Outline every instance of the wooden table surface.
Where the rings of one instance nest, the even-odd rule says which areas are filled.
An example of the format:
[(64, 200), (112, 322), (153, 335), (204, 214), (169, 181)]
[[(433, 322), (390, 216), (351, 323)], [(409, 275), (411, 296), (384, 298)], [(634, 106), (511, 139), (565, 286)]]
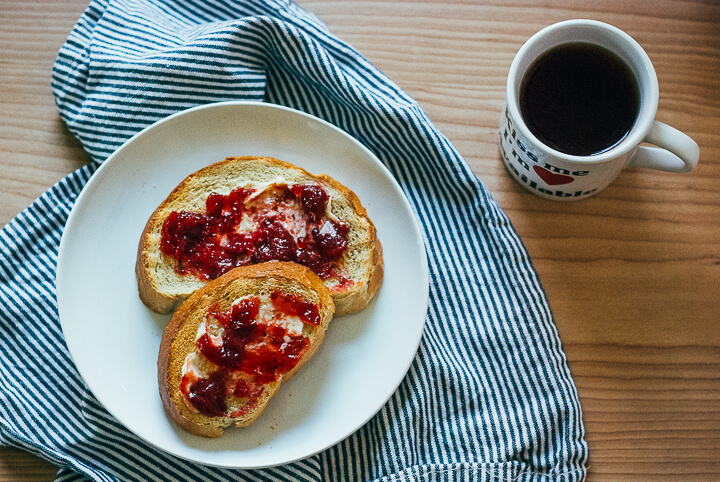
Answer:
[[(720, 480), (720, 3), (711, 1), (596, 1), (540, 2), (380, 0), (364, 1), (301, 0), (299, 4), (317, 15), (337, 35), (355, 47), (419, 102), (439, 128), (446, 134), (506, 211), (529, 251), (548, 296), (580, 396), (590, 453), (588, 480)], [(646, 50), (656, 67), (661, 96), (657, 119), (683, 130), (697, 141), (702, 151), (697, 169), (686, 175), (638, 169), (627, 169), (610, 187), (592, 199), (570, 204), (545, 201), (528, 193), (510, 178), (499, 159), (496, 130), (503, 99), (506, 74), (514, 54), (526, 39), (547, 24), (570, 18), (589, 18), (609, 22), (631, 34)], [(6, 223), (55, 182), (90, 160), (59, 118), (50, 90), (51, 69), (58, 50), (87, 3), (82, 0), (31, 1), (0, 0), (0, 226)], [(0, 448), (0, 481), (48, 481), (54, 478), (56, 467), (17, 449)]]

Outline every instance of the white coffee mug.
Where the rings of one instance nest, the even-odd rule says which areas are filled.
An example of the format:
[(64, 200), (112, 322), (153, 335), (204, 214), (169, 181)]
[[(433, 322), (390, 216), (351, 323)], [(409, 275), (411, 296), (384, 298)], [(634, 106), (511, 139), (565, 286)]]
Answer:
[[(643, 48), (626, 33), (610, 25), (596, 21), (579, 19), (564, 21), (548, 26), (534, 35), (520, 48), (511, 65), (507, 79), (506, 100), (500, 122), (500, 148), (503, 159), (511, 175), (530, 192), (548, 199), (563, 201), (580, 200), (596, 194), (606, 187), (627, 167), (641, 167), (673, 172), (688, 172), (696, 166), (699, 158), (699, 147), (690, 137), (674, 128), (655, 120), (659, 97), (658, 81), (653, 65)], [(536, 58), (550, 48), (568, 42), (585, 42), (602, 46), (616, 54), (630, 67), (639, 85), (639, 109), (635, 123), (623, 140), (610, 149), (594, 155), (584, 156), (566, 154), (544, 144), (531, 132), (522, 117), (518, 99), (523, 76)], [(640, 145), (647, 142), (653, 146)]]

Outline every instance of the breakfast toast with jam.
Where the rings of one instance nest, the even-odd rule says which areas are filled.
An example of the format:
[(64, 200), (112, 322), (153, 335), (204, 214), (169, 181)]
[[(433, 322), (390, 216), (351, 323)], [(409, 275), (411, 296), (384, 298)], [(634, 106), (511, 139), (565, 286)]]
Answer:
[(326, 329), (333, 316), (334, 306), (329, 289), (313, 271), (296, 263), (272, 261), (235, 268), (196, 290), (176, 311), (163, 333), (158, 360), (158, 381), (163, 405), (168, 415), (188, 432), (207, 437), (220, 437), (228, 427), (245, 427), (255, 422), (283, 383), (289, 380), (313, 356), (323, 340)]
[(356, 312), (365, 307), (380, 286), (383, 276), (382, 248), (374, 226), (357, 196), (349, 189), (327, 175), (314, 175), (294, 165), (270, 157), (230, 157), (191, 174), (178, 185), (151, 215), (141, 236), (136, 265), (136, 273), (140, 298), (152, 311), (168, 314), (196, 290), (234, 268), (273, 260), (299, 263), (311, 269), (331, 291), (337, 315)]

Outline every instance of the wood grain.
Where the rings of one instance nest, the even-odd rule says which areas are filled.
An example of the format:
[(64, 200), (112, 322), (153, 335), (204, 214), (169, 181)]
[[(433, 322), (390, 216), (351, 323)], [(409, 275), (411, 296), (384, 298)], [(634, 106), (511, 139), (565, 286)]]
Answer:
[[(302, 0), (299, 4), (317, 15), (337, 35), (351, 44), (415, 99), (462, 154), (511, 219), (530, 254), (548, 296), (581, 399), (590, 453), (589, 481), (660, 480), (720, 480), (720, 3), (709, 1), (567, 1), (557, 5), (550, 2), (450, 1), (348, 1)], [(571, 204), (549, 202), (529, 194), (508, 176), (498, 154), (496, 129), (503, 101), (505, 77), (514, 53), (528, 37), (547, 24), (570, 18), (590, 18), (611, 23), (631, 34), (646, 49), (656, 68), (662, 94), (657, 118), (691, 135), (701, 147), (701, 162), (692, 173), (681, 175), (638, 169), (626, 170), (611, 186), (593, 199)], [(87, 156), (58, 118), (49, 87), (52, 64), (58, 49), (85, 5), (81, 1), (31, 2), (0, 0), (0, 86), (0, 224), (4, 224), (59, 178), (87, 162)], [(0, 480), (52, 480), (56, 468), (25, 452), (0, 448)]]
[(0, 176), (0, 225), (3, 225), (62, 177), (85, 164), (89, 159), (78, 142), (59, 118), (50, 87), (51, 70), (59, 49), (87, 4), (76, 0), (71, 2), (35, 1), (30, 2), (1, 0), (0, 5), (0, 44), (2, 48), (0, 59), (0, 150), (2, 154)]

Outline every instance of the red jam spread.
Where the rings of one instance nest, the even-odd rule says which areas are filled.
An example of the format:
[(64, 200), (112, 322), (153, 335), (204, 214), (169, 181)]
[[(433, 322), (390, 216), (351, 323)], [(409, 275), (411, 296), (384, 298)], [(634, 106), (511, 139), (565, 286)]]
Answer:
[(195, 408), (202, 413), (211, 416), (224, 416), (226, 409), (225, 399), (226, 397), (226, 372), (223, 370), (218, 370), (206, 378), (201, 378), (189, 387), (188, 398)]
[[(196, 341), (196, 347), (208, 360), (219, 368), (207, 377), (201, 377), (189, 372), (183, 376), (180, 388), (191, 405), (201, 413), (211, 416), (226, 416), (226, 399), (229, 394), (252, 401), (260, 396), (264, 390), (263, 384), (279, 380), (281, 376), (294, 368), (310, 347), (310, 340), (301, 334), (291, 333), (287, 327), (272, 320), (287, 317), (298, 317), (304, 323), (317, 326), (321, 322), (317, 305), (305, 301), (298, 297), (273, 291), (269, 299), (276, 315), (270, 320), (258, 319), (261, 302), (260, 297), (247, 297), (233, 304), (232, 308), (223, 312), (216, 303), (209, 310), (205, 319), (215, 319), (222, 327), (221, 343), (213, 339), (206, 331)], [(251, 376), (251, 380), (231, 376), (235, 370)], [(236, 411), (230, 416), (237, 416), (240, 412)]]
[[(295, 261), (308, 267), (324, 280), (337, 277), (341, 286), (352, 284), (337, 268), (338, 262), (347, 249), (348, 226), (341, 222), (329, 219), (325, 214), (330, 197), (321, 186), (312, 184), (302, 185), (273, 184), (255, 196), (256, 189), (237, 188), (226, 195), (212, 193), (207, 197), (205, 213), (186, 211), (173, 211), (162, 225), (161, 240), (161, 252), (177, 260), (176, 273), (190, 274), (204, 280), (215, 279), (235, 267), (272, 260)], [(252, 230), (247, 230), (248, 223), (252, 226)]]
[(311, 303), (303, 301), (294, 296), (277, 292), (273, 292), (270, 298), (273, 305), (277, 311), (284, 313), (290, 316), (297, 316), (305, 323), (312, 325), (318, 326), (321, 321), (317, 306)]

